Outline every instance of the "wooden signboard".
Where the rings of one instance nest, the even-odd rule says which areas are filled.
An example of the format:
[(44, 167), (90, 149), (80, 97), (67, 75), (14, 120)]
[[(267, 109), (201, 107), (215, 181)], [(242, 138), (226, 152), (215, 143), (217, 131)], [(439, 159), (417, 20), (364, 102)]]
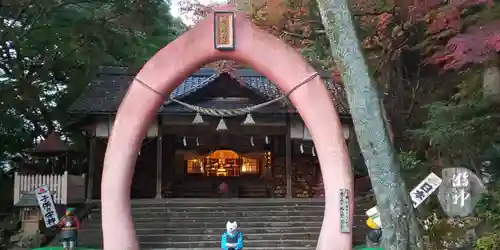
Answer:
[(235, 20), (233, 12), (219, 12), (215, 11), (214, 14), (214, 45), (215, 49), (222, 50), (235, 50), (235, 39), (234, 20)]
[(347, 189), (340, 189), (340, 232), (343, 233), (350, 233), (350, 221), (349, 194), (349, 190)]

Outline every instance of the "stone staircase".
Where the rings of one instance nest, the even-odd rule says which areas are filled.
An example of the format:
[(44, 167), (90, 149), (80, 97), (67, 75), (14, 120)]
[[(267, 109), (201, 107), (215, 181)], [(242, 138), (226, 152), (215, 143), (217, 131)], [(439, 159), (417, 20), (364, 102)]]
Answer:
[(176, 184), (173, 187), (172, 194), (172, 198), (211, 198), (216, 197), (217, 193), (218, 193), (214, 183), (206, 181), (198, 181), (194, 182), (187, 182)]
[[(245, 250), (260, 249), (279, 249), (298, 250), (315, 249), (323, 218), (324, 201), (319, 199), (184, 199), (154, 200), (147, 200), (133, 201), (132, 212), (141, 249), (153, 249), (172, 250), (176, 249), (209, 250), (219, 249), (221, 235), (225, 229), (226, 220), (236, 220), (244, 236)], [(92, 211), (90, 217), (83, 221), (80, 236), (80, 247), (102, 248), (101, 223), (100, 209), (98, 205)], [(355, 225), (363, 221), (365, 217), (356, 216)]]
[[(226, 220), (236, 220), (244, 234), (245, 249), (284, 249), (297, 250), (314, 249), (319, 235), (323, 216), (324, 204), (322, 200), (295, 199), (291, 200), (277, 199), (172, 199), (164, 201), (154, 200), (135, 201), (132, 206), (132, 212), (141, 249), (191, 249), (204, 250), (218, 249), (221, 235), (225, 229)], [(80, 247), (102, 247), (100, 208), (96, 207), (91, 213), (90, 218), (83, 222), (80, 237)]]
[(271, 198), (270, 191), (265, 182), (257, 178), (240, 178), (213, 178), (209, 179), (197, 178), (193, 178), (181, 181), (173, 185), (171, 198), (216, 198), (221, 196), (218, 189), (219, 185), (222, 181), (227, 182), (232, 193), (231, 197), (238, 198)]
[(271, 197), (269, 188), (264, 184), (258, 183), (248, 183), (240, 187), (239, 192), (239, 198), (256, 198)]

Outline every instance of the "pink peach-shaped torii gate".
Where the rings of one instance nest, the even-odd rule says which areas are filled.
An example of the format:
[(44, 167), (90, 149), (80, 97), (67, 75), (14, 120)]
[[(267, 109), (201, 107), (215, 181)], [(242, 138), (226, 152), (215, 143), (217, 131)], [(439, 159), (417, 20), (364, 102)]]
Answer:
[[(215, 19), (210, 15), (196, 26), (162, 49), (147, 62), (136, 77), (153, 89), (166, 95), (191, 74), (207, 63), (218, 60), (231, 59), (246, 63), (275, 83), (285, 93), (316, 72), (300, 54), (277, 38), (261, 30), (254, 25), (242, 14), (235, 12), (235, 33), (236, 49), (232, 51), (219, 51), (214, 48), (213, 24)], [(105, 155), (101, 192), (104, 250), (138, 250), (139, 246), (132, 221), (130, 201), (130, 189), (137, 153), (148, 127), (154, 118), (159, 107), (165, 101), (163, 97), (134, 80), (122, 102), (118, 110)], [(340, 189), (350, 189), (349, 197), (353, 197), (352, 189), (353, 181), (349, 160), (339, 118), (330, 95), (320, 77), (316, 77), (292, 93), (289, 97), (309, 129), (316, 147), (323, 176), (325, 192), (325, 210), (322, 228), (317, 248), (321, 250), (347, 250), (352, 248), (352, 234), (340, 232)], [(220, 6), (217, 10), (235, 11), (233, 6)], [(352, 226), (352, 214), (353, 202), (350, 198), (350, 221)]]

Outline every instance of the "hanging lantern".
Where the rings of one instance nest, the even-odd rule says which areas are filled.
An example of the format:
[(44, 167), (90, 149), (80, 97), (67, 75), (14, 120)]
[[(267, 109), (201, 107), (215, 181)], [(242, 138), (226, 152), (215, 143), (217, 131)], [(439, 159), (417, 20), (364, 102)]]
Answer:
[(228, 128), (223, 118), (221, 118), (216, 128), (216, 131), (223, 131), (228, 130)]
[(199, 138), (197, 136), (196, 141), (196, 145), (199, 146)]
[(267, 136), (265, 136), (265, 144), (269, 144), (269, 137)]
[(254, 125), (256, 124), (255, 121), (252, 116), (251, 113), (248, 113), (246, 116), (245, 120), (242, 123), (242, 125)]
[(185, 136), (183, 138), (183, 144), (185, 148), (187, 145), (187, 140)]
[(300, 146), (300, 153), (303, 154), (304, 152), (304, 148), (302, 143)]
[(316, 155), (315, 151), (315, 147), (313, 145), (311, 152), (313, 157), (317, 156)]
[(252, 135), (250, 139), (251, 146), (255, 147), (254, 138)]
[(199, 112), (198, 111), (195, 117), (192, 122), (194, 124), (200, 124), (204, 123), (204, 122), (203, 118)]

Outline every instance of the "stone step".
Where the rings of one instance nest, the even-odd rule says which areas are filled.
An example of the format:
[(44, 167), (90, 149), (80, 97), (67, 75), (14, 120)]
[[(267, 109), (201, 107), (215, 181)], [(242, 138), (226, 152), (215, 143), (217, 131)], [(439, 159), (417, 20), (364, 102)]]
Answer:
[(257, 217), (249, 217), (229, 216), (225, 217), (219, 216), (206, 216), (196, 217), (187, 215), (189, 216), (181, 217), (154, 216), (146, 217), (134, 217), (134, 221), (137, 223), (158, 222), (160, 221), (167, 222), (175, 222), (179, 223), (192, 222), (196, 222), (200, 223), (207, 222), (214, 222), (223, 220), (223, 222), (236, 220), (240, 223), (251, 222), (256, 221), (279, 222), (298, 221), (302, 221), (309, 222), (318, 221), (320, 222), (324, 219), (320, 216), (312, 215), (314, 216), (306, 215), (298, 215), (286, 216), (288, 215), (273, 216), (265, 215)]
[(267, 190), (270, 188), (263, 186), (240, 186), (239, 189), (241, 190), (245, 190), (252, 191), (254, 190), (259, 191), (263, 190)]
[(268, 197), (270, 196), (266, 193), (243, 193), (238, 195), (239, 198), (257, 198), (261, 197), (262, 198)]
[[(159, 234), (141, 235), (137, 235), (139, 242), (185, 242), (192, 241), (196, 242), (203, 241), (216, 241), (220, 240), (223, 231), (221, 228), (220, 233), (208, 234)], [(299, 240), (317, 240), (319, 237), (319, 231), (314, 232), (290, 233), (274, 233), (252, 234), (244, 234), (245, 241), (249, 240), (254, 241), (264, 240), (269, 241)], [(79, 237), (79, 241), (87, 243), (93, 243), (97, 244), (102, 241), (102, 237), (100, 232), (96, 233), (88, 233)]]
[(173, 192), (171, 196), (171, 198), (210, 198), (217, 197), (217, 195), (214, 191), (214, 193), (196, 193), (178, 192), (180, 193)]
[[(184, 234), (212, 234), (221, 232), (225, 228), (216, 227), (211, 228), (136, 228), (136, 232), (138, 235), (161, 234), (177, 234), (175, 233)], [(291, 227), (246, 227), (238, 229), (244, 234), (280, 233), (291, 233), (314, 232), (319, 232), (321, 228), (321, 224), (317, 226)], [(101, 233), (101, 227), (97, 228), (91, 229), (84, 227), (79, 231), (83, 234), (90, 233)]]
[[(149, 229), (158, 228), (184, 228), (215, 229), (213, 228), (221, 229), (225, 228), (227, 219), (223, 218), (219, 218), (216, 223), (212, 221), (208, 222), (191, 222), (189, 221), (181, 223), (177, 222), (150, 221), (148, 222), (138, 222), (134, 223), (136, 228), (151, 228)], [(275, 227), (320, 227), (322, 223), (321, 221), (316, 221), (312, 222), (308, 221), (283, 221), (279, 222), (259, 221), (253, 221), (251, 222), (238, 223), (242, 228), (245, 227), (255, 228), (256, 227), (266, 228)], [(86, 229), (101, 229), (101, 224), (100, 220), (86, 220), (82, 223), (82, 227)]]
[(324, 206), (324, 200), (320, 199), (312, 198), (297, 198), (293, 199), (279, 198), (269, 198), (265, 199), (261, 198), (249, 199), (232, 199), (230, 204), (227, 199), (221, 198), (198, 199), (182, 198), (177, 199), (154, 199), (134, 200), (132, 203), (132, 207), (140, 207), (145, 205), (152, 206), (177, 206), (181, 205), (190, 206), (198, 206), (202, 204), (205, 206), (219, 206), (222, 204), (225, 206), (241, 206), (242, 204), (246, 204), (255, 206), (259, 206), (261, 205), (265, 206), (274, 205), (278, 206), (285, 205), (320, 205)]
[[(279, 247), (287, 249), (290, 247), (313, 247), (317, 245), (317, 240), (251, 240), (245, 240), (244, 243), (245, 250), (250, 248), (261, 249), (272, 249), (272, 247)], [(196, 248), (201, 248), (205, 249), (212, 248), (217, 248), (220, 244), (220, 240), (213, 240), (209, 241), (199, 241), (195, 242), (191, 241), (183, 242), (146, 242), (140, 241), (141, 249), (149, 249), (154, 248), (154, 249), (177, 248), (183, 249)], [(87, 244), (83, 241), (79, 246), (102, 248), (101, 243), (91, 243)]]
[[(263, 249), (267, 249), (267, 247), (288, 247), (292, 246), (296, 247), (298, 246), (307, 247), (316, 246), (318, 240), (285, 240), (281, 241), (269, 240), (245, 240), (244, 244), (246, 250), (246, 247), (260, 247)], [(148, 247), (181, 247), (185, 248), (194, 247), (206, 247), (204, 248), (212, 247), (216, 247), (220, 245), (220, 239), (215, 241), (209, 241), (187, 242), (161, 242), (163, 243), (155, 242), (141, 242), (141, 246)]]
[[(300, 211), (314, 210), (317, 211), (324, 211), (324, 206), (302, 205), (304, 206), (243, 206), (215, 206), (179, 207), (157, 206), (132, 207), (132, 212), (145, 212), (147, 213), (156, 211), (173, 212), (181, 211), (194, 212), (209, 212), (216, 213), (214, 212), (233, 211), (285, 211), (283, 210)], [(92, 210), (100, 213), (100, 208), (96, 208)]]
[[(174, 211), (170, 212), (159, 210), (136, 211), (132, 210), (132, 217), (135, 218), (186, 218), (209, 217), (215, 217), (220, 218), (229, 217), (234, 218), (270, 216), (312, 216), (323, 217), (325, 211), (319, 210), (297, 210), (292, 210), (258, 211), (249, 210), (251, 211), (213, 211), (209, 212), (205, 211), (197, 212), (199, 211)], [(100, 211), (92, 211), (88, 217), (88, 218), (93, 219), (100, 219), (102, 215)], [(355, 211), (354, 216), (366, 217), (364, 211)]]
[[(314, 247), (267, 247), (264, 249), (269, 250), (314, 250), (316, 249), (315, 245)], [(149, 250), (220, 250), (220, 246), (219, 248), (215, 247), (216, 248), (156, 248), (146, 249)], [(245, 246), (244, 250), (264, 250), (260, 247), (247, 247)]]
[[(213, 217), (215, 213), (219, 218), (230, 217), (250, 217), (273, 216), (300, 216), (304, 215), (315, 216), (323, 216), (325, 211), (319, 210), (295, 210), (283, 210), (267, 211), (263, 210), (257, 211), (249, 210), (251, 211), (224, 211), (224, 210), (215, 212), (211, 211), (210, 212), (204, 211), (172, 211), (170, 212), (162, 210), (150, 211), (146, 212), (136, 211), (132, 211), (132, 216), (137, 218), (140, 216), (146, 216), (151, 218), (162, 217), (178, 217), (182, 218), (191, 217), (195, 218), (198, 217)], [(98, 213), (91, 212), (91, 218), (101, 218), (101, 213), (97, 212)]]
[[(194, 216), (217, 215), (217, 217), (221, 217), (222, 215), (235, 216), (260, 216), (267, 212), (271, 215), (309, 215), (324, 216), (324, 209), (320, 208), (311, 208), (307, 209), (299, 208), (291, 208), (287, 209), (271, 208), (269, 210), (249, 208), (233, 209), (193, 209), (179, 209), (173, 210), (169, 209), (147, 208), (142, 209), (132, 209), (131, 213), (133, 217), (138, 217), (151, 216), (155, 217), (162, 216), (168, 217), (183, 216), (181, 217), (190, 216)], [(90, 217), (99, 218), (101, 217), (101, 210), (95, 209), (91, 211)], [(359, 216), (365, 216), (366, 209), (355, 209), (354, 215)]]

